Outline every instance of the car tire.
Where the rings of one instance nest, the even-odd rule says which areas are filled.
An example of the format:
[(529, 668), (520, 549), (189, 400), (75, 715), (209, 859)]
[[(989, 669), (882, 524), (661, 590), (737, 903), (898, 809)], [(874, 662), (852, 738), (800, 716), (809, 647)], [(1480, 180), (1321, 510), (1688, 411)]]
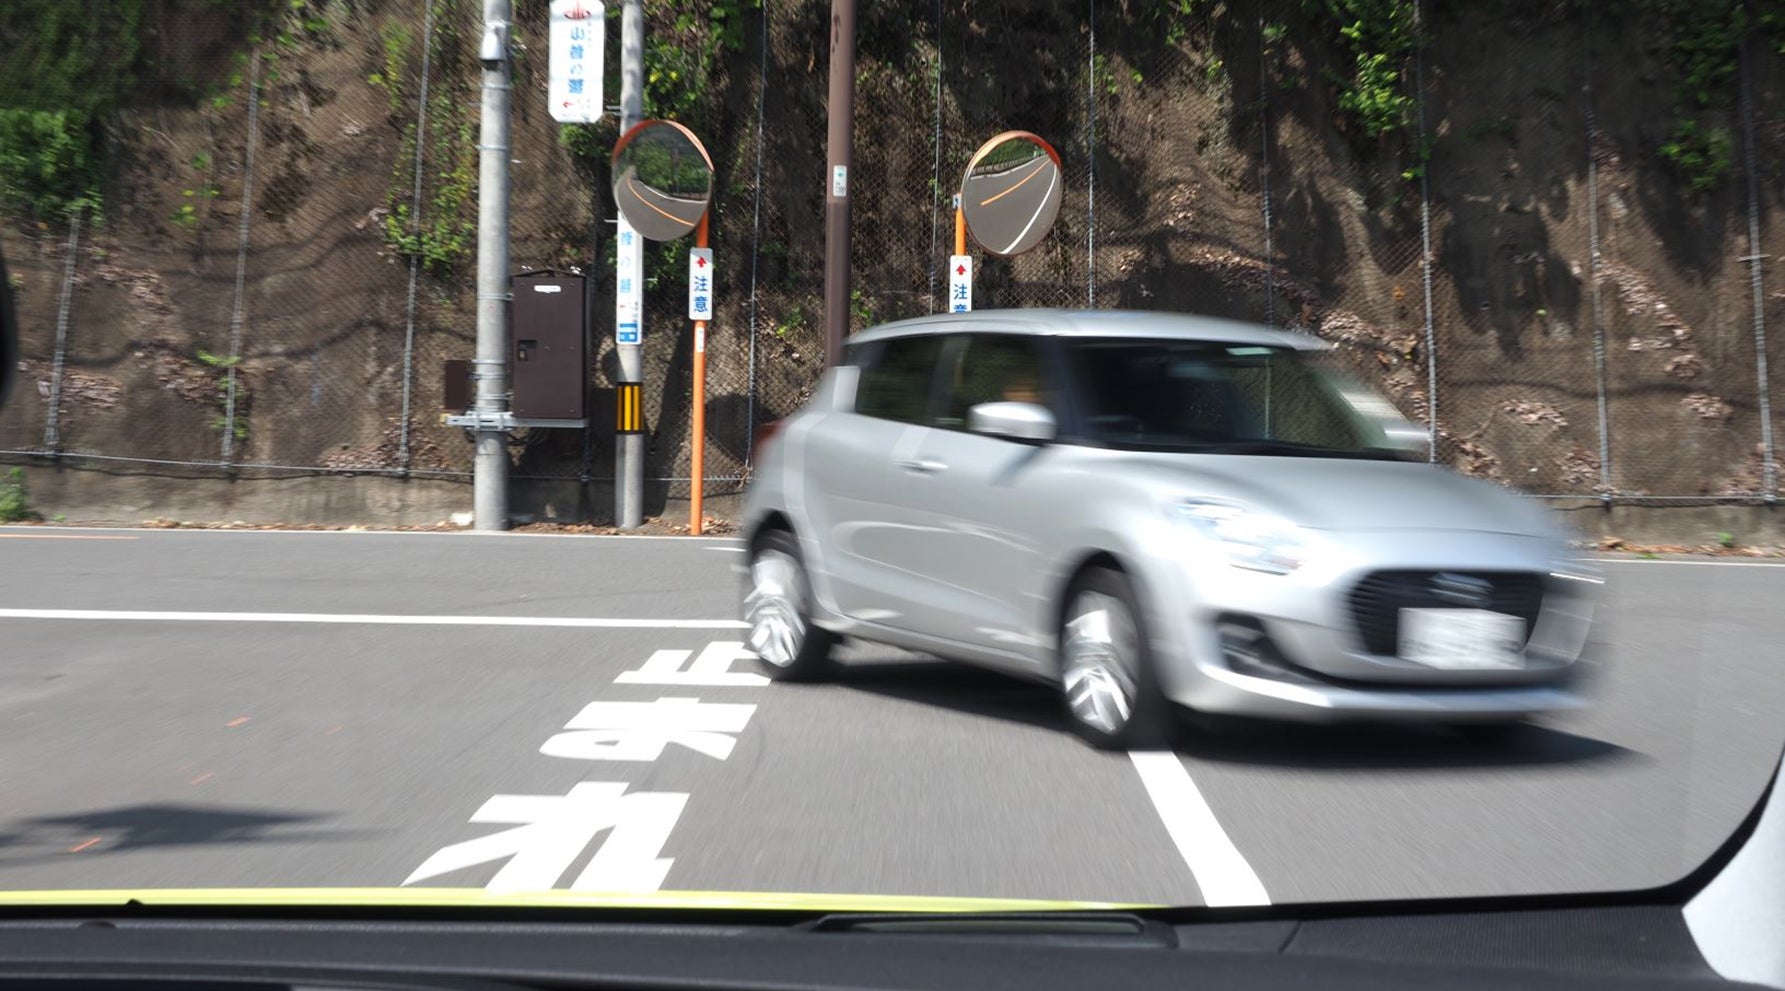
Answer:
[(784, 530), (774, 530), (758, 538), (749, 555), (743, 610), (747, 631), (747, 645), (756, 655), (760, 669), (769, 678), (780, 681), (800, 681), (820, 679), (832, 671), (831, 651), (837, 640), (836, 635), (813, 624), (813, 600), (810, 581), (795, 536)]
[(1152, 749), (1170, 746), (1173, 712), (1158, 686), (1149, 640), (1131, 581), (1120, 571), (1100, 568), (1086, 571), (1068, 589), (1058, 631), (1061, 689), (1067, 717), (1077, 733), (1094, 747), (1110, 750)]

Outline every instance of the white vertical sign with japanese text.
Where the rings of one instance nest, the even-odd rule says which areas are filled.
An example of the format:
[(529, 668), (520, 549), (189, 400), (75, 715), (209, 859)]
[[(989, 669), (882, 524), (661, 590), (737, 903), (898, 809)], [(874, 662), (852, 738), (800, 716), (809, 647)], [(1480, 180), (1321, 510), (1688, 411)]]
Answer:
[(553, 0), (550, 7), (548, 100), (551, 116), (560, 123), (593, 123), (602, 116), (602, 87), (605, 34), (605, 12), (603, 3), (584, 0)]
[(620, 345), (638, 345), (642, 343), (641, 325), (643, 288), (642, 281), (643, 239), (621, 215), (617, 223), (616, 287), (616, 343)]
[(696, 248), (689, 251), (689, 320), (711, 321), (713, 317), (713, 251), (709, 248)]
[(949, 264), (949, 303), (948, 312), (955, 313), (968, 312), (972, 310), (972, 271), (973, 261), (971, 255), (952, 255)]

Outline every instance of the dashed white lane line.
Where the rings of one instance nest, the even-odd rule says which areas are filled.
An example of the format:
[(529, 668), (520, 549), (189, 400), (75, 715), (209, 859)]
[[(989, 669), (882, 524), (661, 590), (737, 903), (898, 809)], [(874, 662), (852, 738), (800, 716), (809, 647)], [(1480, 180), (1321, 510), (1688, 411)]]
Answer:
[(1176, 754), (1163, 751), (1133, 751), (1128, 754), (1165, 827), (1197, 883), (1206, 904), (1213, 907), (1270, 905), (1270, 900), (1260, 880), (1217, 821), (1213, 813)]
[(485, 626), (653, 629), (739, 629), (747, 625), (737, 620), (703, 619), (571, 617), (322, 613), (224, 612), (124, 610), (37, 609), (0, 608), (0, 619), (22, 619), (78, 621), (177, 622), (219, 622), (444, 626)]

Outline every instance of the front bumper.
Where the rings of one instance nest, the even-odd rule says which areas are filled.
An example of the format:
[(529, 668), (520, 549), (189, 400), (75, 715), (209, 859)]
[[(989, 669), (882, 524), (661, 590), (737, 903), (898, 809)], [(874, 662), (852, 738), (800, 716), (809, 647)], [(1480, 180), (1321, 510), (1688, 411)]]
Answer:
[[(1149, 607), (1161, 635), (1154, 638), (1161, 686), (1171, 700), (1199, 711), (1308, 721), (1375, 720), (1454, 721), (1497, 720), (1576, 709), (1587, 705), (1585, 669), (1598, 579), (1582, 569), (1558, 568), (1566, 549), (1543, 539), (1485, 533), (1386, 532), (1320, 535), (1324, 551), (1289, 576), (1244, 571), (1183, 546), (1168, 547), (1153, 563), (1161, 574)], [(1370, 574), (1423, 571), (1539, 576), (1543, 591), (1541, 608), (1530, 625), (1521, 664), (1512, 668), (1461, 671), (1432, 668), (1369, 649), (1350, 595)]]

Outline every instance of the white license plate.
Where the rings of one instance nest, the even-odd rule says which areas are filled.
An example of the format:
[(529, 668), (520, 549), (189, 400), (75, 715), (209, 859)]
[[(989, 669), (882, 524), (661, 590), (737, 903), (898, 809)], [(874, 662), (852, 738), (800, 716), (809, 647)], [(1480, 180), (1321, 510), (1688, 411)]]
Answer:
[(1456, 670), (1502, 669), (1522, 667), (1522, 651), (1526, 623), (1519, 617), (1485, 610), (1422, 608), (1403, 608), (1399, 614), (1399, 657), (1433, 668)]

